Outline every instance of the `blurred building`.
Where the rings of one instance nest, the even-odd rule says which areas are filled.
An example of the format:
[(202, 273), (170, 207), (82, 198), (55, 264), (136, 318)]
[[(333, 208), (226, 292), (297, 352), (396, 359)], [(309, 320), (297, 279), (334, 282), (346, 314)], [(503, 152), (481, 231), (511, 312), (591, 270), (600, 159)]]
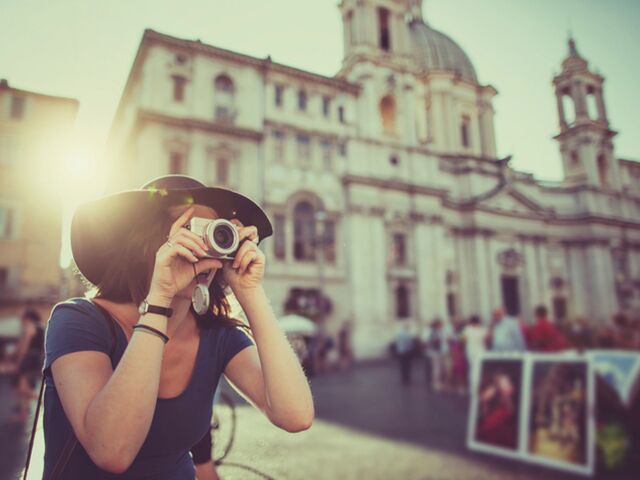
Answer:
[(46, 315), (46, 305), (59, 301), (60, 291), (63, 281), (60, 261), (62, 218), (62, 200), (59, 186), (69, 152), (70, 138), (79, 106), (77, 100), (46, 95), (12, 87), (7, 80), (1, 79), (0, 85), (0, 317), (11, 316), (22, 308), (26, 302), (32, 302), (36, 306), (42, 304)]
[(620, 309), (630, 309), (640, 296), (640, 163), (617, 158), (602, 92), (604, 78), (592, 72), (572, 40), (560, 74), (553, 80), (558, 101), (559, 127), (557, 138), (566, 177), (561, 183), (538, 182), (532, 175), (511, 169), (508, 158), (496, 157), (493, 100), (497, 90), (481, 82), (469, 57), (452, 39), (423, 20), (421, 0), (343, 0), (338, 7), (344, 23), (344, 61), (340, 72), (329, 77), (194, 41), (176, 38), (150, 30), (145, 31), (112, 126), (109, 145), (110, 190), (136, 188), (153, 177), (172, 172), (190, 174), (212, 185), (223, 185), (246, 193), (266, 207), (276, 233), (263, 244), (268, 258), (266, 288), (277, 312), (301, 311), (326, 320), (327, 329), (335, 332), (346, 318), (354, 321), (353, 341), (359, 357), (381, 355), (399, 319), (419, 323), (477, 313), (488, 320), (492, 308), (501, 305), (528, 320), (536, 304), (549, 304), (557, 318), (584, 316), (599, 323)]

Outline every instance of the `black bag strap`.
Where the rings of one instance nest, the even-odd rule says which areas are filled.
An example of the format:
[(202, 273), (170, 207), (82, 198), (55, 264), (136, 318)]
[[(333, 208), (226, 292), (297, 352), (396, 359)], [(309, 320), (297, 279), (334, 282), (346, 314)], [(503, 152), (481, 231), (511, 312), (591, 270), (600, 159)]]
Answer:
[[(62, 473), (72, 454), (78, 442), (71, 426), (71, 431), (60, 455), (54, 467), (49, 480), (57, 480)], [(37, 405), (33, 422), (23, 476), (23, 480), (27, 480), (28, 471), (30, 463), (35, 435), (36, 427), (38, 421), (40, 408), (42, 402), (45, 383), (45, 375), (43, 370)], [(94, 302), (90, 302), (100, 310), (108, 324), (112, 339), (112, 345), (109, 356), (112, 360), (117, 346), (117, 337), (115, 321), (106, 309)]]

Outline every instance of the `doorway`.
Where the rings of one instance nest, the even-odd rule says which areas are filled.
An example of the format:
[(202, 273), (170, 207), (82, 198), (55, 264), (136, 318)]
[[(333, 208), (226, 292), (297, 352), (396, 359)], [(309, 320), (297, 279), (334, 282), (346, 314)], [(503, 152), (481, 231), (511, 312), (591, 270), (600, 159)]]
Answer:
[(519, 281), (518, 276), (505, 276), (507, 275), (501, 277), (501, 285), (503, 304), (508, 315), (515, 316), (520, 315)]

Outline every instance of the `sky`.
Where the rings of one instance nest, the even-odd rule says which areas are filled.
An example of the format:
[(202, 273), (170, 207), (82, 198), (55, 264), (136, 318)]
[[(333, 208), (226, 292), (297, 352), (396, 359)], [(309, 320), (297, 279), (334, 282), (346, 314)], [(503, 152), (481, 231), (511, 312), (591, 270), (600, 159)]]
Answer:
[[(112, 0), (0, 0), (0, 76), (17, 88), (79, 99), (80, 103), (73, 167), (80, 170), (89, 166), (99, 157), (143, 32), (146, 27), (182, 38), (193, 39), (257, 57), (272, 56), (274, 61), (326, 75), (335, 75), (342, 61), (342, 26), (336, 0)], [(640, 43), (640, 0), (424, 0), (424, 17), (432, 27), (449, 35), (465, 50), (476, 68), (480, 82), (494, 86), (499, 91), (493, 105), (496, 111), (495, 128), (499, 156), (513, 155), (512, 166), (546, 180), (560, 180), (562, 174), (558, 147), (552, 138), (557, 132), (558, 119), (551, 81), (567, 51), (568, 31), (572, 32), (579, 51), (605, 78), (604, 94), (611, 127), (621, 133), (614, 139), (617, 157), (640, 159), (640, 139), (636, 124), (640, 101), (636, 86), (640, 75), (640, 63), (635, 50)]]

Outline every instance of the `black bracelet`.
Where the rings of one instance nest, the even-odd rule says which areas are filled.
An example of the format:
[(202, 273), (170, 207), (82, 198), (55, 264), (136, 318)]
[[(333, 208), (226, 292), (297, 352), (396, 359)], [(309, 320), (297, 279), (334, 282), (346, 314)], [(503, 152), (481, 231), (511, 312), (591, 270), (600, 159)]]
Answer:
[(137, 324), (133, 326), (133, 330), (140, 329), (147, 331), (158, 336), (162, 339), (165, 344), (169, 341), (169, 337), (167, 335), (160, 331), (148, 325), (137, 323), (139, 324)]

